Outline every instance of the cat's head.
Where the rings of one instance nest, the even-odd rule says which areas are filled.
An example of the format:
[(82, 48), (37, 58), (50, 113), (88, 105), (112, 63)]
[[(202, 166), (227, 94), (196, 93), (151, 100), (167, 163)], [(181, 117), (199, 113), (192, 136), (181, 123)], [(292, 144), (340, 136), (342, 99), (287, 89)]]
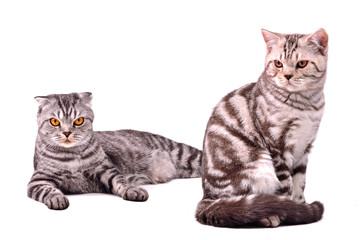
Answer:
[(92, 128), (92, 123), (94, 118), (94, 114), (91, 108), (92, 93), (72, 93), (70, 94), (56, 94), (45, 96), (39, 96), (35, 98), (39, 104), (37, 119), (39, 129), (38, 130), (39, 137), (47, 143), (52, 146), (64, 147), (69, 148), (78, 146), (83, 144), (90, 139), (93, 133)]
[(325, 83), (327, 64), (328, 36), (324, 29), (320, 29), (313, 34), (283, 34), (275, 33), (265, 30), (261, 31), (267, 46), (267, 54), (265, 64), (265, 71), (267, 78), (274, 84), (280, 88), (290, 92), (298, 92), (317, 89), (322, 89)]

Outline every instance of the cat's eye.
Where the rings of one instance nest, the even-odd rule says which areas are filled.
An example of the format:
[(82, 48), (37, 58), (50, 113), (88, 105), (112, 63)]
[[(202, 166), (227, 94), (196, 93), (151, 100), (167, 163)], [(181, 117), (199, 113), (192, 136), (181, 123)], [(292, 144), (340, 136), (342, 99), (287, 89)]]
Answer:
[(278, 60), (274, 60), (274, 65), (278, 68), (282, 68), (283, 66), (282, 62)]
[(297, 63), (297, 68), (303, 68), (307, 66), (308, 62), (307, 60), (302, 60)]
[(56, 126), (55, 127), (60, 125), (60, 121), (58, 119), (52, 118), (50, 119), (50, 123), (52, 126)]
[(74, 122), (74, 125), (79, 126), (83, 124), (84, 122), (84, 118), (82, 117), (77, 118)]

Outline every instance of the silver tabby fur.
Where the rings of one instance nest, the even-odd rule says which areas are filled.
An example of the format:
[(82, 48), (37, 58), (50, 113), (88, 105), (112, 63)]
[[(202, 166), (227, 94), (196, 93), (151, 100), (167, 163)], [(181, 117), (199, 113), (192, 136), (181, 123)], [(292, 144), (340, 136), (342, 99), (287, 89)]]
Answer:
[[(28, 186), (28, 196), (37, 201), (44, 203), (48, 208), (58, 210), (65, 209), (69, 206), (69, 202), (65, 194), (94, 193), (111, 193), (119, 196), (126, 200), (137, 201), (145, 201), (149, 198), (147, 191), (136, 185), (163, 183), (175, 178), (200, 177), (200, 167), (201, 151), (188, 145), (178, 143), (164, 137), (150, 133), (131, 130), (108, 131), (104, 132), (93, 131), (92, 126), (94, 114), (91, 108), (92, 93), (73, 93), (71, 94), (58, 94), (35, 98), (39, 103), (37, 118), (39, 128), (35, 146), (34, 165), (35, 170)], [(59, 120), (59, 126), (53, 126), (49, 120), (53, 118)], [(79, 118), (84, 118), (83, 124), (76, 126), (74, 121)]]
[(327, 64), (328, 35), (325, 30), (321, 29), (312, 34), (280, 34), (263, 30), (262, 33), (267, 46), (267, 53), (265, 63), (265, 70), (256, 83), (251, 83), (226, 95), (215, 108), (208, 123), (204, 141), (202, 162), (203, 174), (202, 179), (204, 196), (202, 201), (198, 204), (196, 215), (198, 221), (205, 224), (223, 227), (239, 227), (249, 224), (259, 224), (266, 227), (276, 227), (280, 224), (301, 224), (314, 222), (321, 219), (324, 209), (322, 203), (318, 202), (306, 204), (304, 194), (306, 169), (308, 161), (308, 155), (315, 139), (324, 110), (324, 97), (323, 90), (326, 76)]

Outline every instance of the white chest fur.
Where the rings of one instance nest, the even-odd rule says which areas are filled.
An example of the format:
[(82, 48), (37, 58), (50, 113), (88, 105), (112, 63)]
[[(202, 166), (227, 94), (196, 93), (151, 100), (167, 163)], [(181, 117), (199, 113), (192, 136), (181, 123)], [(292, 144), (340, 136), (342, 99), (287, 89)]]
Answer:
[(283, 141), (282, 146), (285, 149), (280, 149), (283, 153), (283, 155), (290, 166), (295, 167), (307, 160), (307, 154), (310, 148), (316, 137), (323, 111), (303, 111), (292, 109), (288, 111), (276, 114), (273, 118), (275, 126), (273, 130), (276, 134), (277, 141)]

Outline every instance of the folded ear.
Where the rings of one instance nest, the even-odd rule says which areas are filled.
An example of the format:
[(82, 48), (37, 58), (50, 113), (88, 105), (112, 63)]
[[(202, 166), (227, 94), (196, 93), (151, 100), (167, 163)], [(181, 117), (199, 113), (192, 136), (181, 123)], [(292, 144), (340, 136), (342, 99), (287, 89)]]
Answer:
[(91, 101), (92, 103), (92, 93), (90, 92), (85, 92), (81, 93), (78, 93), (79, 96), (83, 104), (84, 103), (87, 107), (91, 108), (92, 104)]
[(43, 105), (49, 102), (50, 102), (47, 96), (37, 96), (33, 98), (40, 104), (38, 105)]
[(321, 28), (319, 30), (312, 34), (309, 34), (306, 38), (306, 42), (311, 45), (312, 45), (323, 55), (325, 55), (327, 53), (328, 45), (328, 35), (325, 30)]
[(266, 42), (267, 47), (267, 51), (270, 52), (272, 50), (273, 46), (277, 44), (281, 38), (281, 34), (271, 32), (267, 30), (263, 29), (261, 31), (265, 42)]

